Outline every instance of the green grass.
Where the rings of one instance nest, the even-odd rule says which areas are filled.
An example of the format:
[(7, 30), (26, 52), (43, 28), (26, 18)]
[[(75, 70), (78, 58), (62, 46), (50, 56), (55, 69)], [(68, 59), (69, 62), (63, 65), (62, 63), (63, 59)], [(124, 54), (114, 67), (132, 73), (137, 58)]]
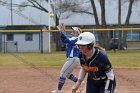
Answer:
[(107, 52), (108, 55), (111, 62), (114, 67), (127, 67), (134, 68), (132, 67), (139, 68), (140, 66), (140, 50), (128, 50), (124, 51), (117, 51), (116, 53), (112, 52)]
[(60, 65), (64, 64), (66, 58), (65, 57), (65, 52), (58, 52), (56, 53), (52, 53), (48, 54), (46, 53), (42, 54), (38, 53), (8, 53), (2, 54), (1, 52), (0, 57), (0, 67), (29, 67), (33, 65), (40, 67), (53, 66), (62, 66)]
[[(45, 53), (44, 54), (36, 53), (7, 53), (3, 54), (5, 53), (0, 53), (0, 68), (4, 68), (21, 67), (29, 67), (33, 66), (42, 67), (59, 66), (61, 66), (65, 63), (66, 59), (65, 55), (65, 51), (61, 52)], [(135, 68), (139, 68), (140, 66), (140, 50), (127, 50), (125, 51), (118, 51), (115, 53), (112, 51), (107, 51), (107, 54), (114, 68), (115, 67), (120, 67), (120, 68), (124, 67)]]

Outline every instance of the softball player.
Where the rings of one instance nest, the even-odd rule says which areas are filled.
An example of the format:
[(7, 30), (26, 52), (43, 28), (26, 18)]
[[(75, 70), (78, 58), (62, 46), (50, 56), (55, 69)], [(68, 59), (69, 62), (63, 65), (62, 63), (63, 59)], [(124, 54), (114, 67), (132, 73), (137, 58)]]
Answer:
[(79, 63), (79, 57), (78, 59), (79, 53), (79, 49), (77, 45), (74, 43), (77, 42), (78, 38), (78, 36), (80, 33), (81, 32), (79, 28), (77, 27), (72, 27), (72, 31), (71, 33), (72, 37), (71, 38), (67, 38), (63, 33), (62, 30), (64, 30), (63, 27), (63, 25), (60, 25), (56, 27), (59, 29), (60, 33), (60, 35), (62, 42), (66, 43), (66, 55), (67, 59), (60, 72), (59, 83), (58, 81), (58, 86), (57, 90), (52, 91), (51, 93), (61, 93), (61, 90), (65, 82), (66, 78), (66, 77), (71, 80), (75, 82), (77, 82), (78, 78), (73, 74), (71, 73), (75, 67), (77, 67)]
[(72, 93), (76, 93), (76, 91), (80, 85), (84, 78), (86, 74), (87, 73), (88, 73), (87, 80), (86, 93), (114, 93), (114, 90), (116, 86), (116, 82), (112, 67), (112, 66), (107, 56), (104, 51), (96, 47), (95, 46), (96, 40), (95, 42), (95, 37), (92, 33), (88, 32), (84, 32), (79, 35), (78, 40), (76, 43), (79, 47), (81, 52), (79, 55), (81, 67), (79, 74), (78, 80), (75, 85), (74, 85), (72, 89)]

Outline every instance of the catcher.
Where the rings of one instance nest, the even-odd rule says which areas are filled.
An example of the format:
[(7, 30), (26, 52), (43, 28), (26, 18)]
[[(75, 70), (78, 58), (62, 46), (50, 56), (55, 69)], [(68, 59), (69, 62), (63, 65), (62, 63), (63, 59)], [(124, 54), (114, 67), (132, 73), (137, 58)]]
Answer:
[(88, 32), (84, 32), (79, 35), (78, 40), (76, 43), (76, 45), (77, 43), (81, 52), (79, 55), (80, 62), (81, 66), (81, 71), (80, 69), (78, 80), (74, 86), (72, 88), (72, 93), (76, 93), (77, 90), (84, 78), (87, 72), (87, 75), (88, 73), (87, 80), (86, 93), (114, 93), (114, 90), (116, 86), (116, 82), (115, 77), (112, 66), (106, 54), (102, 48), (95, 47), (96, 41), (95, 42), (95, 37), (92, 33)]
[(77, 45), (74, 43), (76, 43), (78, 39), (78, 35), (82, 32), (81, 31), (78, 27), (72, 27), (72, 31), (71, 33), (72, 37), (68, 38), (64, 35), (63, 30), (64, 32), (65, 28), (63, 24), (59, 25), (57, 27), (60, 32), (60, 37), (62, 41), (62, 42), (66, 43), (66, 56), (67, 58), (65, 63), (62, 68), (60, 72), (59, 80), (57, 88), (58, 89), (50, 92), (53, 93), (61, 93), (62, 88), (66, 80), (66, 78), (67, 78), (75, 82), (77, 82), (78, 78), (73, 74), (72, 73), (73, 69), (77, 67), (79, 64), (79, 57), (78, 59), (79, 53), (79, 49)]

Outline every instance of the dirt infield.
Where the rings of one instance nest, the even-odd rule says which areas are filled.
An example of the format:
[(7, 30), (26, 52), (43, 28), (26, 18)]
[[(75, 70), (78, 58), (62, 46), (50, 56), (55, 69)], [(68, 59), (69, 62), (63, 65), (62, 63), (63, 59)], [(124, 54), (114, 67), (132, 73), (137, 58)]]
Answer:
[[(61, 68), (0, 68), (0, 93), (50, 93), (50, 91), (56, 89), (57, 82), (58, 80), (59, 72)], [(114, 70), (116, 75), (117, 81), (117, 86), (115, 92), (116, 93), (140, 93), (140, 69), (135, 69), (121, 68), (117, 68), (115, 69)], [(70, 93), (70, 90), (72, 86), (74, 83), (69, 80), (67, 80), (63, 89), (62, 93)], [(77, 69), (73, 72), (78, 73), (78, 69)], [(85, 93), (85, 87), (83, 91), (82, 93)]]

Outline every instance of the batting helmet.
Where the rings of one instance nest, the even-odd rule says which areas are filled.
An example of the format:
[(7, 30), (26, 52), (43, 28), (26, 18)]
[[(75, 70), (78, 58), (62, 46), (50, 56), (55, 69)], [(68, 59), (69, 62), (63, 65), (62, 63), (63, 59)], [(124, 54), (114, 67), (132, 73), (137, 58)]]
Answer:
[(81, 33), (78, 37), (78, 41), (75, 43), (79, 45), (83, 45), (94, 44), (94, 46), (96, 42), (95, 37), (91, 32), (85, 32)]

